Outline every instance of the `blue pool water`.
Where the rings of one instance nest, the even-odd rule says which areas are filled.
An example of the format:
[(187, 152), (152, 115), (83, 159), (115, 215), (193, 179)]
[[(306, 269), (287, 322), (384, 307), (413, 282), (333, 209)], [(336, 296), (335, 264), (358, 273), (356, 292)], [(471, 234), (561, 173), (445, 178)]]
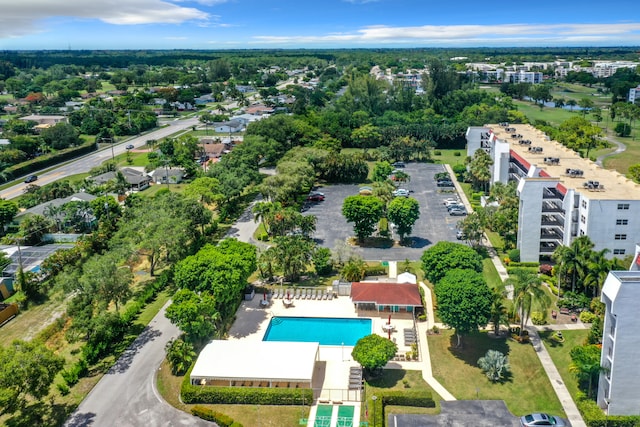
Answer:
[(266, 332), (262, 341), (318, 342), (322, 345), (341, 345), (354, 346), (359, 339), (372, 333), (372, 323), (371, 319), (356, 318), (321, 318), (299, 317), (273, 317), (270, 322)]

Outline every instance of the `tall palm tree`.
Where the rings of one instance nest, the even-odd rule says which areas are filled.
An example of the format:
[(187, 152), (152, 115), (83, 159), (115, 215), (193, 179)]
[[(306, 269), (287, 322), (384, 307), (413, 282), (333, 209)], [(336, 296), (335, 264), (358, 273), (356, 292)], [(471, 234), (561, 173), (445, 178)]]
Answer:
[(500, 290), (494, 288), (492, 295), (490, 317), (490, 321), (493, 325), (494, 331), (494, 335), (497, 336), (499, 335), (499, 331), (500, 325), (507, 325), (508, 327), (507, 309), (504, 304), (504, 300), (506, 293), (504, 289)]
[(551, 301), (549, 296), (545, 291), (542, 281), (536, 274), (525, 271), (517, 271), (504, 283), (513, 286), (514, 290), (514, 312), (520, 316), (520, 334), (523, 334), (525, 324), (528, 322), (530, 315), (534, 308), (544, 311), (549, 307)]
[(597, 297), (611, 268), (612, 264), (606, 257), (606, 255), (609, 251), (607, 248), (600, 251), (592, 251), (591, 256), (587, 263), (587, 273), (584, 278), (584, 284), (585, 288), (591, 286), (593, 289), (593, 296)]
[(559, 274), (558, 285), (560, 290), (561, 283), (560, 276), (567, 276), (571, 278), (571, 282), (572, 292), (575, 292), (576, 283), (578, 279), (582, 279), (586, 276), (588, 260), (590, 259), (594, 245), (588, 236), (580, 236), (573, 241), (570, 246), (560, 246), (553, 253), (552, 257), (559, 265)]

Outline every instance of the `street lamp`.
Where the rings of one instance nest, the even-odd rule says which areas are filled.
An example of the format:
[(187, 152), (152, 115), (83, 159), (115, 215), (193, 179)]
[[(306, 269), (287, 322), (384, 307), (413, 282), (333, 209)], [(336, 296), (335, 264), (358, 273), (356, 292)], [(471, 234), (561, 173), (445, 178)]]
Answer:
[(372, 396), (371, 398), (373, 402), (373, 415), (372, 426), (375, 427), (376, 423), (376, 406), (377, 396), (373, 395)]

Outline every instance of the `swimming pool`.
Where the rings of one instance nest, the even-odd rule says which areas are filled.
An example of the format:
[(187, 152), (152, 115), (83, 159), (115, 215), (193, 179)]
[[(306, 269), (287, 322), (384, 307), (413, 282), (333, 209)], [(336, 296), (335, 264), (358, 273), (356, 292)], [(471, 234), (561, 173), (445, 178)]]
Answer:
[(322, 345), (341, 345), (354, 346), (359, 339), (372, 333), (372, 323), (371, 319), (358, 318), (324, 318), (302, 317), (273, 317), (270, 322), (262, 341), (318, 342)]

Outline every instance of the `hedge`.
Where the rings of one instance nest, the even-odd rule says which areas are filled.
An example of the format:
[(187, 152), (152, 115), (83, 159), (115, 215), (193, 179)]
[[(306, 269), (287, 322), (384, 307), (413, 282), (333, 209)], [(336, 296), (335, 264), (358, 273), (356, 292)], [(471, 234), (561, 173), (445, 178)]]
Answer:
[(375, 265), (373, 266), (366, 266), (365, 269), (365, 275), (368, 276), (375, 276), (386, 275), (387, 273), (386, 267), (385, 267), (381, 265)]
[(236, 422), (230, 417), (224, 414), (215, 411), (209, 408), (201, 406), (194, 406), (191, 410), (192, 414), (196, 416), (205, 420), (212, 421), (219, 425), (221, 427), (243, 427), (241, 423)]
[(596, 402), (592, 400), (583, 398), (577, 400), (577, 405), (582, 415), (583, 419), (588, 427), (634, 427), (640, 425), (640, 416), (605, 416), (603, 410), (597, 406)]
[(91, 142), (87, 141), (81, 145), (69, 148), (52, 153), (46, 154), (41, 156), (9, 167), (4, 170), (6, 176), (14, 178), (36, 171), (59, 164), (64, 161), (79, 157), (85, 154), (95, 151), (97, 147), (95, 142)]
[(538, 267), (514, 267), (513, 264), (515, 263), (510, 263), (508, 267), (506, 269), (508, 274), (514, 274), (518, 272), (531, 273), (535, 275), (539, 274), (538, 273)]
[(189, 383), (189, 376), (185, 374), (185, 380), (182, 385), (181, 390), (181, 399), (185, 403), (228, 404), (247, 404), (270, 405), (305, 405), (310, 406), (313, 401), (313, 389), (266, 388), (195, 386)]
[(384, 394), (379, 395), (377, 400), (373, 403), (374, 407), (369, 413), (371, 420), (371, 425), (380, 426), (386, 426), (386, 418), (384, 415), (385, 409), (387, 405), (417, 407), (423, 407), (428, 408), (436, 406), (431, 394), (427, 392), (411, 391), (395, 391), (391, 392), (384, 392)]
[(509, 265), (511, 267), (527, 267), (534, 268), (534, 266), (537, 270), (540, 266), (540, 262), (516, 262), (512, 261)]

